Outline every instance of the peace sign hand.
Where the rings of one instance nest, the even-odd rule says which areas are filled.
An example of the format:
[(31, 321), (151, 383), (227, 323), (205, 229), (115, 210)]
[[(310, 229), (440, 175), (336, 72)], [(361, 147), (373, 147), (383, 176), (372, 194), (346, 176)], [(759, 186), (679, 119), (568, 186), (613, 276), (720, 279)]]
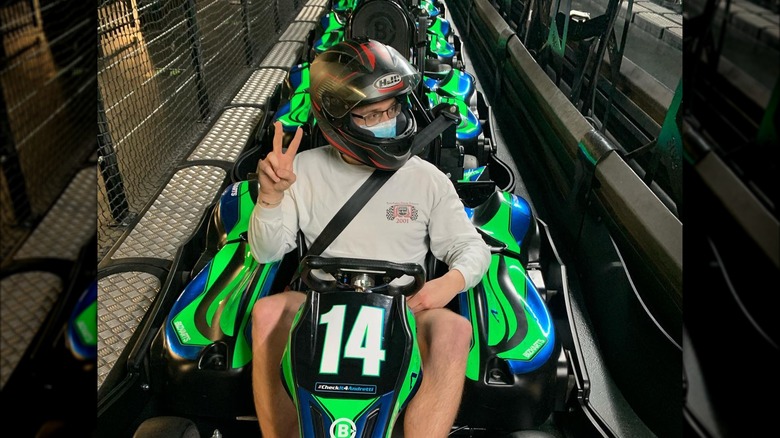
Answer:
[(283, 192), (295, 182), (296, 176), (293, 171), (293, 161), (301, 141), (303, 131), (299, 126), (294, 136), (287, 148), (286, 152), (282, 152), (282, 146), (284, 133), (281, 122), (277, 121), (274, 125), (273, 149), (264, 159), (258, 162), (257, 171), (260, 191), (259, 195), (261, 203), (268, 206), (273, 206), (279, 204), (283, 197)]

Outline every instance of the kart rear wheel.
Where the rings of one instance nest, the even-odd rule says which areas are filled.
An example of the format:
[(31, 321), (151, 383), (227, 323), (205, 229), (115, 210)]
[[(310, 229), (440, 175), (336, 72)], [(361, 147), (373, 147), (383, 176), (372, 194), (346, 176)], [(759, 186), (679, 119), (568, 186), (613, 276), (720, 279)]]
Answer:
[(147, 419), (140, 425), (133, 436), (133, 438), (200, 438), (200, 434), (194, 422), (186, 418), (171, 416), (162, 416)]

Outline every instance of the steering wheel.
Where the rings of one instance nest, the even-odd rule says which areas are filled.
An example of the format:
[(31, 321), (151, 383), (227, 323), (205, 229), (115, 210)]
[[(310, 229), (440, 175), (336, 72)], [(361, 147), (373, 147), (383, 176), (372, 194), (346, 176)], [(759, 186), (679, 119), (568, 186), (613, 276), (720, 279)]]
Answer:
[[(406, 296), (414, 294), (421, 289), (425, 282), (425, 271), (421, 265), (414, 263), (397, 263), (379, 260), (350, 258), (328, 258), (310, 255), (304, 257), (299, 266), (301, 280), (310, 288), (319, 292), (349, 291), (360, 290), (367, 293), (381, 293), (394, 296), (400, 294)], [(392, 281), (405, 275), (412, 276), (414, 280), (406, 284), (391, 284)], [(312, 270), (321, 270), (333, 276), (335, 280), (323, 279), (312, 274)]]

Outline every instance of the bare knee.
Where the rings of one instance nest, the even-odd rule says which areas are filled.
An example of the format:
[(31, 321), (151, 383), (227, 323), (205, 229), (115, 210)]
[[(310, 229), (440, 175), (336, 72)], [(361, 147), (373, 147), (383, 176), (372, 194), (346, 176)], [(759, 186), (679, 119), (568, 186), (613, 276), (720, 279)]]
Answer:
[(444, 330), (445, 335), (442, 341), (442, 345), (453, 350), (454, 353), (467, 355), (469, 349), (472, 341), (472, 327), (469, 321), (460, 315), (451, 312), (446, 322), (446, 330)]
[(252, 333), (253, 339), (258, 340), (263, 339), (276, 330), (280, 328), (285, 329), (289, 329), (295, 314), (305, 299), (305, 295), (295, 292), (286, 292), (265, 297), (258, 300), (255, 304), (252, 311)]
[(428, 324), (422, 325), (423, 329), (429, 333), (424, 333), (426, 341), (433, 355), (440, 358), (451, 361), (458, 361), (463, 360), (467, 357), (472, 341), (472, 327), (469, 321), (462, 316), (448, 310), (440, 309), (440, 313), (431, 318)]

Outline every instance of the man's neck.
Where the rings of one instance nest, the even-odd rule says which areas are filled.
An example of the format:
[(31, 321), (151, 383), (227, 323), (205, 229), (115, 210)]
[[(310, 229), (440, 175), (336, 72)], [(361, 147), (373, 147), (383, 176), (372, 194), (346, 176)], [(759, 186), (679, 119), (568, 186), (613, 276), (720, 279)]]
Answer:
[(340, 153), (340, 155), (344, 161), (348, 163), (349, 164), (355, 165), (359, 165), (364, 164), (359, 161), (351, 157), (344, 154), (345, 153)]

